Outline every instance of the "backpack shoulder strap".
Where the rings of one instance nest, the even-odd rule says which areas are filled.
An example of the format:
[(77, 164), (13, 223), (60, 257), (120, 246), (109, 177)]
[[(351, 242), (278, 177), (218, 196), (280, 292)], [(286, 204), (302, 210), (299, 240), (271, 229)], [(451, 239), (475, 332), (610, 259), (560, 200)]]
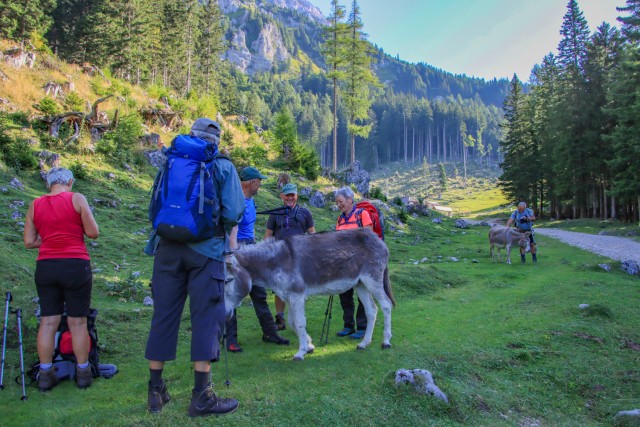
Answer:
[(362, 214), (363, 208), (360, 208), (355, 211), (356, 221), (357, 224), (359, 228), (361, 228), (363, 227), (362, 220)]

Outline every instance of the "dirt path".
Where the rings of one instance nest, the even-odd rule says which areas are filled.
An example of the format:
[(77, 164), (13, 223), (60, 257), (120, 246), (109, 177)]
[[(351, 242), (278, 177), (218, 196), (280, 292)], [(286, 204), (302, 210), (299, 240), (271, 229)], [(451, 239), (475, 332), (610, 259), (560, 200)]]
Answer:
[[(534, 227), (534, 230), (537, 235), (554, 238), (572, 246), (604, 256), (614, 260), (621, 261), (632, 260), (640, 264), (640, 243), (630, 239), (626, 238), (611, 236), (590, 234), (550, 228), (540, 228)], [(490, 224), (504, 225), (504, 221), (500, 219), (490, 219), (485, 221)], [(464, 220), (472, 224), (480, 224), (482, 221), (466, 219)]]
[(557, 229), (541, 228), (534, 228), (536, 234), (553, 238), (568, 244), (618, 261), (633, 260), (637, 263), (640, 263), (640, 243), (630, 239), (620, 237), (601, 235), (596, 235), (569, 231)]

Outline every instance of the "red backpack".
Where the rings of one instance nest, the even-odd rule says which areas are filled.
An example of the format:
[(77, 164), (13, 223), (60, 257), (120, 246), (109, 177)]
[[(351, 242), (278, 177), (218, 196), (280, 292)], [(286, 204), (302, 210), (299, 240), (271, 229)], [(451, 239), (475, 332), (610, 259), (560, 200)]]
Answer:
[(368, 212), (372, 222), (373, 227), (373, 231), (378, 235), (380, 239), (384, 240), (384, 219), (383, 215), (376, 206), (371, 203), (367, 201), (363, 201), (356, 204), (356, 219), (359, 227), (362, 227), (361, 214), (364, 209)]

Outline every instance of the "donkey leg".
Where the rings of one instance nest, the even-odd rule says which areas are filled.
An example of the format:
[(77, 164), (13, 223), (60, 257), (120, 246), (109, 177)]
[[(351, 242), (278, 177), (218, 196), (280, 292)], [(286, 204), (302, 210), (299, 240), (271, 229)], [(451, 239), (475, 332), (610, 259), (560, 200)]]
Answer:
[(290, 306), (289, 311), (289, 315), (290, 325), (298, 337), (299, 341), (299, 347), (298, 352), (294, 355), (293, 360), (300, 361), (304, 359), (304, 355), (313, 350), (313, 346), (309, 347), (310, 343), (310, 339), (306, 332), (306, 319), (304, 311), (305, 302), (304, 297), (295, 295), (290, 297), (288, 302)]
[(370, 292), (363, 284), (360, 284), (355, 287), (358, 297), (363, 305), (364, 306), (367, 319), (367, 327), (362, 341), (357, 345), (357, 349), (365, 349), (371, 342), (377, 314), (377, 308)]
[(382, 349), (386, 349), (391, 348), (390, 340), (392, 336), (391, 329), (391, 322), (392, 302), (383, 290), (379, 289), (377, 292), (373, 293), (373, 296), (379, 304), (384, 316), (384, 322), (383, 341), (381, 345)]

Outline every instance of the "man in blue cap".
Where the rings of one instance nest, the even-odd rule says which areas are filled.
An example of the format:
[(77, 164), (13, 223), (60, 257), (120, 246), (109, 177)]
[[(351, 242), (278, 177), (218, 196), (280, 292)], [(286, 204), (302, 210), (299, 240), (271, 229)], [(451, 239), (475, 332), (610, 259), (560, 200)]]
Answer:
[[(245, 201), (245, 208), (243, 217), (237, 228), (232, 233), (237, 232), (237, 239), (238, 245), (247, 245), (255, 243), (255, 238), (254, 227), (257, 215), (255, 203), (252, 197), (257, 194), (263, 180), (268, 178), (261, 174), (256, 168), (249, 166), (241, 170), (239, 174)], [(267, 302), (267, 293), (264, 287), (253, 285), (250, 294), (256, 314), (260, 323), (263, 333), (262, 341), (272, 343), (280, 345), (289, 345), (289, 340), (278, 335), (275, 322)], [(232, 352), (241, 352), (242, 350), (238, 343), (237, 332), (237, 320), (235, 309), (232, 317), (226, 320), (227, 349)]]

